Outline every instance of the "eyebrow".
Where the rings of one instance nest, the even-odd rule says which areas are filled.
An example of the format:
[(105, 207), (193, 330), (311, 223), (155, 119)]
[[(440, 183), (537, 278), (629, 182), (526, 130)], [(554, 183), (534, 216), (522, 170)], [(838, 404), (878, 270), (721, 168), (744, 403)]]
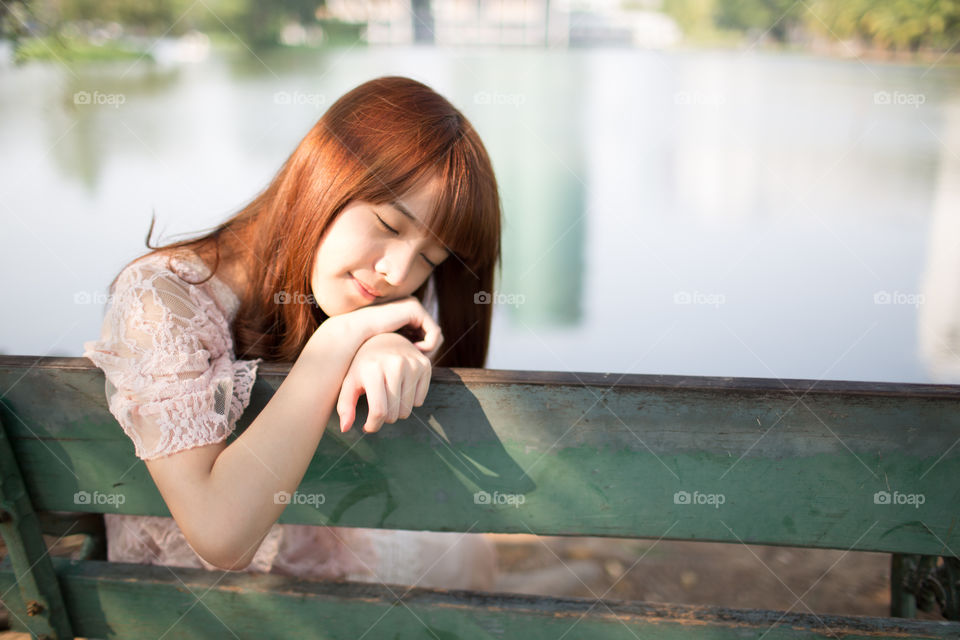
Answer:
[(394, 207), (411, 220), (419, 225), (421, 224), (409, 210), (403, 205), (397, 201), (393, 201), (388, 204)]
[[(405, 216), (419, 226), (424, 226), (405, 206), (398, 201), (395, 200), (390, 202), (389, 204), (401, 212)], [(441, 245), (443, 249), (447, 252), (448, 256), (454, 255), (452, 251), (444, 245)]]

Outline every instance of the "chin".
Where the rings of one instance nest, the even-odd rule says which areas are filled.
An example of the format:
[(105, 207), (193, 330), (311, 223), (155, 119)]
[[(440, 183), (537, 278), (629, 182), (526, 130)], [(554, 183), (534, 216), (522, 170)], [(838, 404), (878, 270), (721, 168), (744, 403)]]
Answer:
[(313, 307), (320, 310), (326, 317), (332, 317), (346, 312), (347, 311), (336, 305), (324, 304), (317, 295), (313, 293)]
[(347, 306), (342, 306), (336, 305), (332, 306), (328, 305), (318, 305), (321, 311), (328, 317), (333, 317), (345, 314), (355, 310)]

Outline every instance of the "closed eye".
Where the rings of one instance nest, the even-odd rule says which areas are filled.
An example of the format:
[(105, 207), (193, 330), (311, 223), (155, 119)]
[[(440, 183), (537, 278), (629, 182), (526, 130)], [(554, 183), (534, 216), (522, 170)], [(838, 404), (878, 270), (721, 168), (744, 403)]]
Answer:
[[(400, 235), (399, 231), (393, 228), (386, 223), (377, 213), (374, 214), (382, 228), (387, 231), (395, 235)], [(421, 256), (427, 263), (431, 268), (431, 269), (435, 269), (438, 265), (421, 253)]]
[(386, 224), (382, 218), (378, 214), (374, 214), (377, 219), (382, 227), (386, 230), (394, 234), (395, 235), (399, 235), (400, 232)]

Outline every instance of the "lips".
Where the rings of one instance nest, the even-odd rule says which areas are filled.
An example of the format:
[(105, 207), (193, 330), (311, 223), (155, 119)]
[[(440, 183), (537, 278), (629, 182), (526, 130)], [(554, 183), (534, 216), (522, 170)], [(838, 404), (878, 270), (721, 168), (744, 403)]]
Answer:
[(358, 289), (363, 294), (370, 299), (374, 299), (382, 295), (374, 289), (368, 286), (355, 277), (353, 277), (353, 281), (354, 281)]

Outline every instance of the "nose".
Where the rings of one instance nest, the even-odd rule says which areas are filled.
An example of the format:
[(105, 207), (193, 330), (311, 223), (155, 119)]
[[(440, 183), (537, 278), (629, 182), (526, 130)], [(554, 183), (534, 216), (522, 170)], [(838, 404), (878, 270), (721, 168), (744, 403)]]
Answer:
[(405, 243), (397, 243), (388, 248), (376, 264), (375, 268), (391, 286), (398, 286), (407, 278), (416, 257), (416, 250)]

